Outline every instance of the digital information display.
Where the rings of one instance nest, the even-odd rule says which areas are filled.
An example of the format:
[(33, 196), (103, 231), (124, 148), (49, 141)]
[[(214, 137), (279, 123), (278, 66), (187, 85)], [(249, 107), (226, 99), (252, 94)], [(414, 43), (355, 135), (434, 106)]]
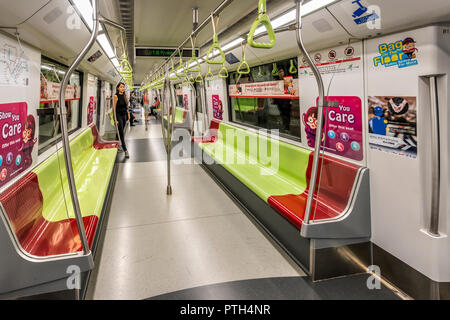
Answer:
[[(167, 58), (171, 56), (177, 49), (178, 48), (158, 48), (152, 47), (150, 48), (136, 48), (136, 57), (160, 57)], [(182, 50), (182, 56), (188, 58), (192, 57), (192, 49), (186, 49)], [(199, 49), (195, 49), (197, 58), (199, 55)], [(179, 56), (178, 52), (176, 56)]]

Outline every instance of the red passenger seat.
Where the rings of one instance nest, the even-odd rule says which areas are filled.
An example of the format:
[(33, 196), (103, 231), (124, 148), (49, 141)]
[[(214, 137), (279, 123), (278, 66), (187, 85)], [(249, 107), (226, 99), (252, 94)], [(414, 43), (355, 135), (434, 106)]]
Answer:
[[(359, 168), (359, 166), (343, 161), (332, 158), (327, 156), (321, 157), (319, 163), (319, 172), (322, 168), (320, 181), (319, 179), (320, 175), (317, 176), (316, 190), (314, 196), (313, 209), (310, 220), (322, 220), (336, 217), (342, 214), (348, 205), (352, 191)], [(307, 182), (308, 186), (304, 193), (300, 195), (286, 195), (269, 197), (268, 202), (271, 206), (300, 229), (304, 219), (307, 200), (310, 191), (309, 189), (311, 177), (313, 161), (313, 153), (310, 154), (307, 172)], [(320, 182), (320, 190), (319, 187), (319, 180)]]
[(92, 125), (91, 128), (94, 139), (93, 147), (98, 150), (101, 149), (107, 149), (118, 148), (119, 146), (119, 142), (102, 142), (99, 137), (98, 131), (95, 125)]
[(41, 216), (42, 216), (43, 197), (39, 187), (37, 174), (30, 172), (2, 194), (0, 194), (0, 201), (3, 206), (5, 211), (8, 216), (11, 226), (20, 243)]
[(198, 144), (199, 143), (212, 143), (216, 142), (218, 137), (217, 136), (218, 128), (219, 130), (220, 121), (216, 120), (212, 120), (210, 124), (208, 135), (202, 138), (193, 138), (193, 141)]
[[(0, 195), (0, 200), (10, 221), (13, 233), (15, 234), (21, 246), (27, 253), (37, 256), (49, 256), (77, 252), (82, 249), (81, 241), (75, 219), (68, 219), (56, 222), (47, 221), (42, 215), (43, 199), (41, 191), (39, 187), (38, 178), (35, 173), (30, 172), (21, 179), (10, 188)], [(90, 247), (92, 246), (98, 222), (98, 216), (88, 216), (83, 218), (87, 238)]]

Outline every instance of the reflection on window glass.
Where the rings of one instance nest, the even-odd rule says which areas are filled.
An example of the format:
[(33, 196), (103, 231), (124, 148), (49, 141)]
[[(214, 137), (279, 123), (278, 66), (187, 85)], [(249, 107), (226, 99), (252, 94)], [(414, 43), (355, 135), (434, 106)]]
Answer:
[(176, 99), (177, 107), (184, 108), (184, 102), (182, 86), (181, 84), (177, 84), (175, 85)]
[(297, 57), (283, 61), (259, 66), (252, 67), (250, 74), (240, 76), (235, 72), (230, 74), (230, 80), (229, 93), (232, 110), (232, 121), (260, 128), (272, 130), (278, 129), (280, 133), (296, 140), (300, 140), (300, 109), (299, 102)]
[[(39, 125), (39, 151), (44, 150), (47, 146), (51, 145), (61, 137), (60, 125), (56, 110), (60, 104), (58, 102), (61, 83), (68, 68), (43, 58), (41, 65), (41, 81), (40, 104), (38, 109)], [(69, 132), (79, 128), (81, 123), (81, 106), (80, 102), (81, 96), (81, 74), (75, 71), (71, 77), (65, 93), (65, 104), (67, 112), (67, 119)]]

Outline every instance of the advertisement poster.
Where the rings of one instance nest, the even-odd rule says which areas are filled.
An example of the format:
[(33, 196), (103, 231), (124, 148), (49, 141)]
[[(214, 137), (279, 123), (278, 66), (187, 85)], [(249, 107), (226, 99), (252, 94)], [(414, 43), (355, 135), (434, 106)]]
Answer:
[[(334, 101), (339, 101), (338, 107), (329, 107), (324, 109), (324, 122), (325, 128), (322, 138), (325, 151), (354, 160), (359, 161), (363, 161), (363, 145), (362, 122), (362, 103), (360, 97), (344, 96), (330, 96), (327, 100)], [(302, 115), (308, 146), (314, 148), (316, 136), (317, 126), (318, 110), (317, 105), (311, 108)]]
[(271, 81), (252, 83), (247, 83), (232, 85), (229, 86), (230, 97), (254, 97), (277, 98), (285, 98), (290, 99), (299, 98), (298, 85), (298, 80), (290, 76), (286, 76), (283, 80), (275, 81)]
[(371, 149), (373, 149), (415, 159), (417, 155), (417, 101), (416, 97), (371, 96), (370, 95), (369, 100), (368, 118), (369, 120), (369, 142)]
[(0, 187), (15, 178), (31, 166), (33, 161), (32, 156), (34, 145), (37, 142), (35, 118), (31, 115), (27, 115), (27, 103), (10, 103), (0, 105), (0, 127), (1, 131), (0, 148)]
[[(41, 77), (41, 86), (40, 103), (50, 103), (59, 101), (59, 95), (61, 87), (60, 83), (56, 83), (49, 81), (44, 77)], [(68, 85), (66, 89), (65, 96), (65, 100), (68, 101), (76, 100), (80, 100), (81, 94), (81, 87), (79, 86)]]
[(223, 120), (223, 112), (224, 112), (223, 108), (223, 104), (221, 100), (220, 99), (219, 95), (212, 95), (213, 113), (214, 119), (221, 120)]
[(88, 107), (88, 111), (87, 116), (88, 114), (87, 121), (87, 125), (89, 126), (93, 123), (94, 119), (94, 114), (96, 110), (96, 103), (94, 97), (91, 96), (89, 100)]
[(183, 98), (184, 104), (184, 108), (187, 110), (189, 110), (189, 96), (188, 94), (184, 94)]
[(393, 67), (404, 68), (412, 66), (418, 65), (418, 62), (416, 53), (419, 51), (416, 47), (416, 42), (412, 37), (408, 37), (402, 40), (399, 40), (393, 43), (383, 43), (378, 46), (378, 51), (379, 55), (373, 58), (373, 62), (375, 67)]

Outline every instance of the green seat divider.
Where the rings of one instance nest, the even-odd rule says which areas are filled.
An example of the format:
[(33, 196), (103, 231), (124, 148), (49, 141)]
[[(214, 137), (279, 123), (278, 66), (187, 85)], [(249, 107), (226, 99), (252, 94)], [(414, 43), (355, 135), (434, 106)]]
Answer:
[[(306, 190), (307, 184), (306, 173), (311, 151), (249, 131), (227, 124), (222, 122), (219, 127), (218, 140), (213, 143), (204, 143), (198, 144), (202, 149), (262, 199), (267, 202), (270, 196), (293, 194), (301, 194)], [(275, 154), (272, 154), (272, 145), (276, 143), (274, 150)], [(266, 144), (267, 150), (261, 149)]]
[[(72, 162), (79, 201), (83, 217), (95, 215), (100, 216), (116, 157), (117, 153), (117, 149), (102, 149), (98, 150), (93, 147), (94, 140), (91, 128), (87, 129), (70, 142), (70, 146), (72, 157)], [(54, 154), (34, 169), (33, 172), (37, 175), (43, 199), (43, 209), (42, 214), (45, 219), (50, 222), (56, 222), (75, 217), (72, 205), (65, 165), (64, 155), (61, 150)]]

